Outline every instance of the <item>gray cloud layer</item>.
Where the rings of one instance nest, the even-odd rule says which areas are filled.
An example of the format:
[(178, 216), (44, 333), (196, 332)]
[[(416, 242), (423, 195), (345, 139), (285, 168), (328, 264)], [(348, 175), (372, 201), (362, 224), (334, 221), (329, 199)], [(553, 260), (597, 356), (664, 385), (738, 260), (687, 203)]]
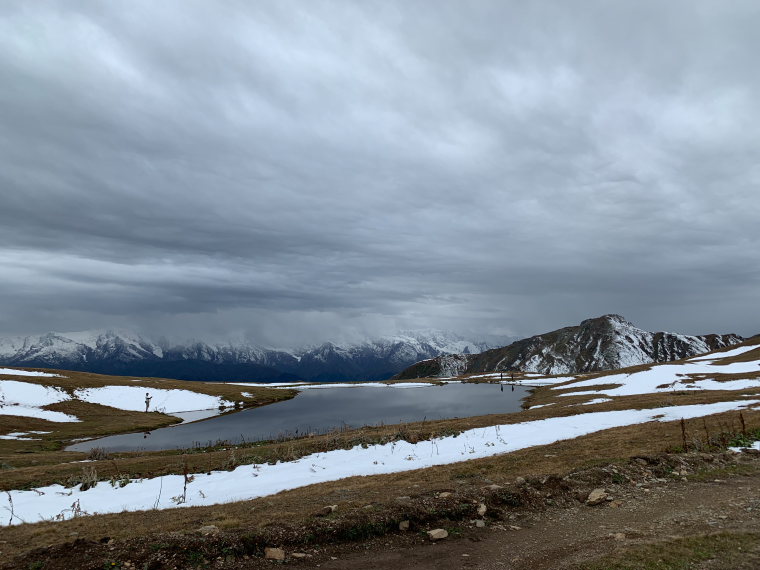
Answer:
[(756, 72), (760, 41), (760, 6), (757, 2), (457, 1), (210, 2), (178, 1), (119, 3), (6, 2), (0, 8), (0, 240), (2, 332), (13, 333), (129, 325), (164, 334), (217, 334), (243, 330), (259, 341), (284, 344), (423, 327), (524, 335), (607, 312), (620, 312), (643, 327), (691, 332), (759, 333), (756, 308), (760, 299), (760, 76)]

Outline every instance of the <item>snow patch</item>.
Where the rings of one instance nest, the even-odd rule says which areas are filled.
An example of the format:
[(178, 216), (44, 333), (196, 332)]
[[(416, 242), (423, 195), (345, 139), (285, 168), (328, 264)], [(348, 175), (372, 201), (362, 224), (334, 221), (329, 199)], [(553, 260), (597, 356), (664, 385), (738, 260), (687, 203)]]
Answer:
[(0, 380), (0, 415), (7, 415), (36, 418), (56, 422), (73, 422), (80, 421), (76, 417), (65, 413), (41, 409), (44, 406), (70, 400), (70, 396), (60, 388), (12, 380)]
[(0, 368), (0, 375), (28, 376), (31, 377), (64, 377), (57, 374), (35, 371), (23, 370), (7, 368)]
[(48, 431), (36, 431), (34, 430), (26, 432), (14, 432), (3, 435), (0, 435), (0, 440), (21, 440), (28, 441), (32, 440), (36, 441), (40, 438), (29, 437), (33, 435), (52, 433)]
[(596, 398), (578, 405), (590, 405), (602, 403), (614, 401), (612, 399), (608, 398)]

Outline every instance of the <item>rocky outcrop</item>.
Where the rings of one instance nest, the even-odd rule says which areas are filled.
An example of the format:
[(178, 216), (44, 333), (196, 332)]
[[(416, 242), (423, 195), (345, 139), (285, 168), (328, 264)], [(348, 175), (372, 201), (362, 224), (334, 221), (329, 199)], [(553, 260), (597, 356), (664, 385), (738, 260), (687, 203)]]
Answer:
[[(586, 320), (577, 326), (564, 328), (518, 341), (504, 347), (485, 351), (475, 355), (458, 355), (456, 374), (469, 374), (508, 371), (519, 371), (546, 374), (566, 374), (615, 369), (641, 364), (666, 362), (694, 356), (736, 344), (744, 340), (741, 336), (733, 334), (713, 334), (694, 336), (663, 332), (651, 333), (638, 328), (618, 315), (605, 315), (601, 317)], [(451, 376), (453, 354), (419, 362), (397, 375), (399, 379)]]

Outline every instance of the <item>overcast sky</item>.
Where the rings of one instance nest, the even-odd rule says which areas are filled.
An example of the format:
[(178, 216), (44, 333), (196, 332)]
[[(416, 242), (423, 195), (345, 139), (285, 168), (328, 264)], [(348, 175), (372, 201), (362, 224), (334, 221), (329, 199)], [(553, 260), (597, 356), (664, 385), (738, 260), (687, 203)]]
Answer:
[(411, 1), (225, 1), (33, 2), (8, 0), (0, 6), (0, 334), (124, 327), (171, 336), (217, 337), (244, 332), (262, 344), (289, 345), (423, 328), (527, 336), (614, 311), (649, 331), (759, 333), (760, 292), (760, 4), (756, 1)]

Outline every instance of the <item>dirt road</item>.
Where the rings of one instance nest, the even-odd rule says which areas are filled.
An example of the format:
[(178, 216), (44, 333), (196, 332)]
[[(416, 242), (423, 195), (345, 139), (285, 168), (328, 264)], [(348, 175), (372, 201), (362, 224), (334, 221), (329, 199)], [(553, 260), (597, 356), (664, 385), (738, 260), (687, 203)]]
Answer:
[[(604, 555), (624, 552), (644, 544), (674, 542), (677, 538), (719, 533), (739, 534), (760, 531), (760, 460), (746, 467), (744, 474), (697, 481), (673, 480), (649, 486), (619, 491), (612, 501), (593, 507), (580, 504), (574, 508), (550, 510), (509, 522), (514, 530), (504, 523), (466, 531), (463, 536), (434, 543), (418, 539), (419, 543), (404, 546), (388, 540), (373, 541), (362, 546), (363, 552), (337, 549), (330, 555), (338, 559), (313, 561), (325, 570), (373, 569), (418, 570), (477, 569), (483, 570), (568, 568), (588, 565), (593, 560)], [(753, 540), (742, 552), (727, 553), (699, 563), (694, 568), (760, 568), (760, 544)]]

